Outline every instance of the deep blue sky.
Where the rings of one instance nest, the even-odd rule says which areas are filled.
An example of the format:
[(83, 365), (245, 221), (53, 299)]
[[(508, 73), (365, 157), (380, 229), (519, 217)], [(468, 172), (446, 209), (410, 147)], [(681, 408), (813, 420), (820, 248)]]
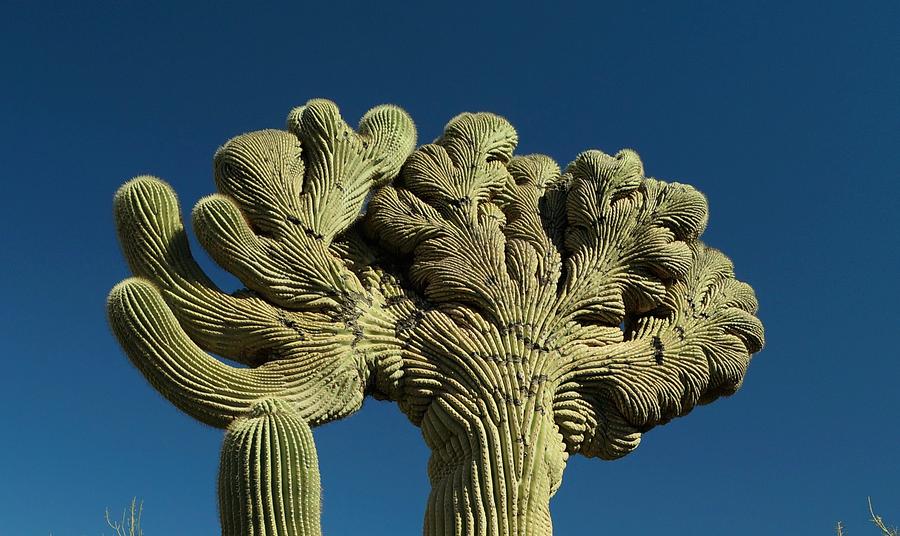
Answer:
[[(288, 109), (318, 95), (333, 99), (352, 124), (371, 106), (388, 101), (405, 107), (417, 122), (421, 143), (435, 138), (449, 118), (461, 111), (491, 110), (508, 118), (520, 132), (519, 153), (544, 152), (564, 165), (585, 148), (636, 148), (650, 175), (693, 184), (707, 195), (712, 210), (706, 240), (732, 257), (739, 277), (756, 287), (768, 344), (753, 362), (741, 392), (647, 434), (637, 451), (617, 463), (573, 458), (551, 506), (557, 534), (822, 535), (842, 518), (854, 535), (875, 534), (866, 520), (865, 497), (871, 494), (884, 516), (900, 524), (900, 241), (896, 209), (900, 194), (900, 2), (799, 2), (672, 2), (586, 2), (582, 5), (494, 7), (488, 2), (366, 7), (335, 1), (320, 7), (164, 2), (73, 3), (67, 7), (39, 7), (39, 2), (3, 2), (0, 18), (0, 155), (4, 203), (0, 212), (0, 328), (4, 370), (0, 400), (0, 535), (97, 536), (103, 532), (103, 508), (121, 509), (134, 494), (144, 499), (147, 536), (217, 534), (215, 476), (222, 433), (184, 417), (152, 390), (122, 354), (106, 326), (104, 303), (109, 288), (128, 274), (115, 239), (110, 203), (116, 187), (135, 174), (154, 173), (172, 183), (186, 208), (213, 190), (210, 156), (221, 143), (240, 132), (281, 126)], [(368, 401), (360, 414), (316, 430), (324, 491), (323, 526), (326, 534), (419, 534), (427, 494), (426, 451), (418, 431), (391, 404)], [(202, 258), (226, 287), (235, 284)]]

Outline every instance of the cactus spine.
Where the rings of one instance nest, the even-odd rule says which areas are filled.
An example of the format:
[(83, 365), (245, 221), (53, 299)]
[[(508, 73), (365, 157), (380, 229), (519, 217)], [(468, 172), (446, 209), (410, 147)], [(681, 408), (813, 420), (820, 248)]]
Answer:
[[(332, 103), (316, 99), (290, 113), (287, 131), (266, 130), (237, 136), (215, 153), (214, 170), (218, 193), (201, 200), (192, 213), (198, 239), (215, 260), (247, 287), (231, 295), (218, 290), (192, 259), (174, 192), (158, 178), (142, 177), (125, 184), (115, 198), (115, 214), (125, 255), (136, 277), (117, 285), (109, 295), (109, 320), (126, 353), (151, 384), (183, 411), (206, 423), (227, 429), (219, 480), (223, 535), (319, 535), (319, 473), (310, 427), (356, 412), (366, 395), (395, 401), (422, 433), (432, 452), (428, 470), (432, 486), (425, 513), (425, 535), (547, 536), (553, 532), (548, 502), (560, 484), (569, 454), (614, 459), (633, 451), (644, 432), (740, 388), (750, 357), (764, 345), (753, 289), (736, 279), (729, 259), (698, 240), (707, 223), (706, 198), (689, 186), (648, 178), (635, 151), (584, 152), (564, 170), (544, 155), (514, 156), (518, 135), (506, 120), (489, 113), (461, 114), (449, 122), (440, 138), (415, 150), (415, 128), (407, 115), (395, 106), (377, 107), (364, 116), (356, 133), (345, 124)], [(243, 363), (247, 368), (228, 367), (206, 351)]]

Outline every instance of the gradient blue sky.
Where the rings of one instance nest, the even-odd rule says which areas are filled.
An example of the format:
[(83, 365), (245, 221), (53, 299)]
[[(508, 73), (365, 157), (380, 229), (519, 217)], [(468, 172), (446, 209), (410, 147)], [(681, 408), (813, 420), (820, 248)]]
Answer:
[[(885, 516), (900, 524), (900, 241), (897, 218), (900, 186), (900, 2), (765, 1), (755, 2), (639, 2), (593, 2), (576, 5), (497, 7), (488, 2), (396, 5), (319, 2), (319, 7), (241, 3), (119, 2), (52, 3), (3, 1), (0, 16), (0, 100), (3, 207), (0, 211), (0, 338), (3, 342), (0, 445), (0, 535), (97, 536), (103, 532), (103, 508), (121, 509), (134, 494), (144, 499), (147, 536), (217, 534), (215, 486), (221, 432), (191, 421), (154, 392), (120, 352), (106, 324), (104, 305), (109, 288), (128, 274), (116, 242), (111, 213), (112, 194), (124, 180), (148, 172), (170, 181), (186, 208), (213, 189), (210, 157), (219, 144), (240, 132), (281, 126), (288, 109), (316, 96), (332, 98), (352, 124), (375, 103), (402, 105), (416, 119), (422, 144), (437, 136), (448, 119), (461, 111), (491, 110), (508, 118), (520, 132), (519, 153), (543, 152), (566, 164), (584, 149), (636, 148), (652, 176), (691, 183), (707, 194), (712, 212), (705, 240), (732, 256), (739, 277), (756, 287), (768, 339), (739, 393), (647, 434), (636, 452), (616, 463), (573, 458), (551, 506), (557, 534), (825, 535), (842, 518), (853, 535), (874, 534), (866, 519), (865, 498), (870, 494)], [(426, 450), (418, 432), (391, 404), (368, 401), (360, 414), (316, 430), (324, 491), (323, 526), (326, 534), (418, 535), (427, 495)], [(203, 257), (201, 261), (226, 288), (237, 284)]]

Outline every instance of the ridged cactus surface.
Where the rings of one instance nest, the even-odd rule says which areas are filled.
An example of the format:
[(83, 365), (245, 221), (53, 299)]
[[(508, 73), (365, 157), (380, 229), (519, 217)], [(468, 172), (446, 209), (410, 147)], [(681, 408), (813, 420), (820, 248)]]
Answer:
[[(428, 471), (432, 486), (425, 513), (425, 535), (548, 535), (552, 533), (549, 505), (571, 453), (613, 460), (635, 449), (646, 431), (739, 388), (751, 356), (764, 345), (753, 289), (735, 279), (730, 260), (698, 240), (707, 222), (706, 198), (689, 186), (647, 178), (636, 152), (624, 150), (613, 156), (594, 150), (582, 153), (564, 171), (546, 155), (513, 156), (518, 135), (506, 120), (490, 113), (462, 114), (452, 119), (436, 142), (415, 149), (415, 129), (410, 118), (396, 106), (378, 106), (365, 115), (356, 132), (344, 123), (333, 103), (316, 99), (290, 113), (286, 131), (266, 130), (237, 136), (215, 153), (214, 172), (218, 193), (200, 200), (193, 212), (193, 226), (201, 243), (218, 263), (247, 287), (231, 295), (218, 289), (192, 259), (174, 192), (158, 178), (140, 177), (124, 185), (115, 198), (115, 214), (123, 249), (135, 276), (117, 285), (109, 295), (109, 320), (126, 353), (154, 387), (185, 412), (206, 423), (227, 429), (219, 481), (223, 535), (319, 535), (319, 475), (309, 427), (356, 412), (366, 395), (395, 401), (421, 431), (432, 453)], [(247, 367), (231, 367), (206, 352), (240, 362)]]
[(320, 536), (320, 483), (316, 451), (310, 427), (288, 404), (278, 398), (261, 400), (247, 416), (235, 420), (228, 429), (222, 450), (219, 483), (220, 516), (223, 536), (276, 536), (280, 535), (301, 536)]

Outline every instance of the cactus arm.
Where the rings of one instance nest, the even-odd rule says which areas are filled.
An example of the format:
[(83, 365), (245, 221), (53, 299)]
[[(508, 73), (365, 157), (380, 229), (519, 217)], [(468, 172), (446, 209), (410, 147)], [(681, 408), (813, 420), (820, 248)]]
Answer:
[[(201, 242), (216, 260), (255, 291), (230, 296), (219, 291), (194, 262), (189, 249), (174, 192), (159, 180), (144, 176), (127, 183), (116, 196), (115, 209), (121, 243), (134, 273), (155, 283), (186, 333), (203, 349), (255, 367), (265, 365), (285, 378), (286, 393), (311, 423), (327, 422), (358, 409), (367, 388), (386, 397), (396, 390), (400, 373), (394, 323), (404, 309), (387, 304), (372, 281), (362, 282), (334, 241), (358, 216), (369, 188), (392, 178), (414, 143), (415, 130), (406, 114), (393, 106), (376, 107), (362, 118), (359, 135), (347, 127), (332, 103), (316, 100), (290, 114), (289, 123), (295, 132), (263, 131), (238, 136), (219, 149), (214, 160), (214, 169), (220, 193), (200, 201), (194, 211), (194, 224)], [(308, 139), (308, 169), (301, 156), (299, 135)], [(322, 210), (335, 212), (335, 220), (320, 220)]]
[(255, 296), (245, 293), (239, 296), (231, 296), (219, 290), (193, 259), (181, 219), (177, 198), (169, 186), (159, 179), (145, 176), (134, 179), (123, 185), (115, 196), (114, 209), (120, 242), (130, 267), (135, 275), (153, 283), (157, 288), (189, 337), (205, 350), (250, 366), (262, 365), (264, 358), (275, 354), (286, 355), (297, 341), (297, 333), (288, 326), (302, 325), (302, 319), (277, 309)]
[(225, 427), (249, 410), (254, 401), (265, 396), (275, 396), (285, 389), (284, 375), (263, 368), (245, 369), (230, 367), (205, 354), (183, 331), (157, 289), (147, 281), (133, 278), (124, 281), (112, 289), (107, 302), (108, 316), (114, 333), (130, 359), (156, 389), (180, 409), (198, 420), (216, 427)]
[[(315, 425), (351, 413), (361, 405), (368, 377), (377, 370), (384, 391), (390, 391), (397, 380), (396, 372), (382, 372), (375, 362), (384, 354), (391, 354), (390, 342), (383, 334), (393, 334), (391, 319), (375, 309), (356, 322), (361, 326), (357, 334), (332, 315), (307, 311), (280, 310), (250, 292), (232, 296), (219, 291), (193, 260), (181, 220), (177, 200), (168, 185), (152, 177), (141, 177), (123, 185), (115, 199), (115, 212), (123, 250), (135, 274), (154, 284), (189, 340), (200, 348), (254, 367), (260, 367), (283, 380), (282, 395), (293, 400), (301, 414)], [(353, 346), (357, 337), (380, 337), (360, 353)], [(212, 378), (221, 373), (221, 363), (207, 358), (209, 369), (197, 368), (198, 374), (206, 370)], [(154, 386), (160, 386), (159, 380), (148, 377)], [(149, 366), (140, 368), (145, 374), (154, 369)], [(175, 358), (181, 354), (173, 350)]]
[(237, 420), (230, 425), (223, 443), (218, 481), (221, 526), (223, 536), (269, 535), (288, 536), (319, 536), (321, 532), (320, 523), (321, 491), (316, 450), (310, 428), (301, 416), (279, 399), (264, 399), (255, 404), (248, 415)]

